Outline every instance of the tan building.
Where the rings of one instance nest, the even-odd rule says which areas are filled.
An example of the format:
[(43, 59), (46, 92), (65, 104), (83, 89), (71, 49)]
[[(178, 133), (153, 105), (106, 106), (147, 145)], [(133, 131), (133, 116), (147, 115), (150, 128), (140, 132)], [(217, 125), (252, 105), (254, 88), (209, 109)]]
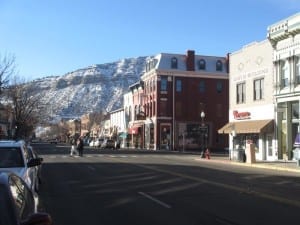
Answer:
[[(268, 40), (250, 43), (241, 49), (231, 54), (229, 58), (229, 66), (230, 70), (229, 77), (229, 87), (230, 91), (229, 98), (229, 123), (220, 129), (219, 133), (229, 134), (229, 148), (233, 150), (246, 150), (246, 143), (253, 143), (255, 151), (255, 158), (261, 160), (274, 160), (278, 154), (274, 146), (275, 142), (274, 137), (274, 115), (273, 92), (273, 76), (272, 47)], [(232, 150), (231, 157), (234, 157)]]

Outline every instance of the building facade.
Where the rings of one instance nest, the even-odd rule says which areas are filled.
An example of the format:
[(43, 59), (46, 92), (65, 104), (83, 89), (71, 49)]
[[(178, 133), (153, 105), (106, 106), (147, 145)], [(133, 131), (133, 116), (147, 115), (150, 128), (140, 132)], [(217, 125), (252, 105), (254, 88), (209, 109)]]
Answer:
[(293, 159), (293, 151), (296, 134), (299, 133), (299, 120), (300, 80), (300, 13), (299, 13), (280, 21), (268, 27), (268, 31), (267, 35), (273, 49), (273, 56), (272, 60), (274, 65), (274, 92), (276, 127), (275, 133), (276, 131), (278, 150), (278, 159), (286, 159), (288, 160)]
[(207, 147), (214, 149), (221, 149), (228, 144), (228, 140), (221, 135), (218, 134), (217, 129), (228, 121), (228, 97), (229, 93), (228, 84), (228, 57), (223, 57), (196, 55), (194, 51), (189, 50), (186, 55), (161, 53), (149, 60), (146, 66), (146, 71), (141, 77), (141, 81), (131, 86), (131, 92), (133, 97), (132, 120), (129, 126), (129, 132), (132, 136), (137, 148), (138, 147), (149, 149), (182, 150), (189, 149), (200, 151)]
[[(233, 150), (246, 150), (246, 143), (253, 143), (255, 147), (255, 158), (261, 160), (272, 160), (276, 158), (278, 153), (275, 147), (274, 124), (275, 113), (274, 112), (274, 102), (273, 93), (274, 87), (273, 76), (272, 47), (268, 40), (251, 43), (245, 46), (241, 49), (231, 54), (229, 58), (230, 64), (229, 85), (230, 89), (229, 104), (229, 122), (219, 130), (219, 133), (229, 134), (229, 148)], [(234, 151), (231, 151), (231, 157), (233, 157)]]

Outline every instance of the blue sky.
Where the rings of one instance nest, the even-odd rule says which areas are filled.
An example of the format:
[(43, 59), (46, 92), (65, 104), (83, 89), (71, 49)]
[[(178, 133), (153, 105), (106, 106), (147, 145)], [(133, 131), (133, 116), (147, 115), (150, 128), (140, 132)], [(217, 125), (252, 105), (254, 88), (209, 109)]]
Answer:
[(261, 41), (265, 39), (268, 26), (294, 14), (300, 12), (300, 5), (299, 0), (213, 0), (206, 1), (200, 0), (152, 0), (146, 1), (138, 0), (5, 0), (0, 0), (0, 56), (11, 54), (15, 56), (18, 75), (28, 80), (53, 75), (61, 75), (91, 65), (112, 62), (125, 58), (154, 55), (162, 52), (171, 53), (185, 54), (188, 49), (195, 50), (197, 54), (223, 56), (230, 52), (234, 52), (253, 41)]

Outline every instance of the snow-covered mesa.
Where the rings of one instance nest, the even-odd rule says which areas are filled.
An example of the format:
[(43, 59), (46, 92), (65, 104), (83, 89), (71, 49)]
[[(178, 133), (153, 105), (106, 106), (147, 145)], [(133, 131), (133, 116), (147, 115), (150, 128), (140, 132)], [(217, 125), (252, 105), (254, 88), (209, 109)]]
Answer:
[(48, 109), (47, 114), (52, 118), (79, 117), (84, 114), (91, 112), (108, 112), (122, 107), (123, 103), (123, 95), (129, 91), (129, 86), (138, 81), (144, 70), (148, 57), (140, 57), (136, 58), (123, 59), (119, 61), (111, 63), (93, 65), (86, 68), (79, 69), (61, 76), (54, 76), (37, 79), (26, 84), (31, 86), (36, 92), (36, 94), (40, 94), (43, 96), (42, 103)]

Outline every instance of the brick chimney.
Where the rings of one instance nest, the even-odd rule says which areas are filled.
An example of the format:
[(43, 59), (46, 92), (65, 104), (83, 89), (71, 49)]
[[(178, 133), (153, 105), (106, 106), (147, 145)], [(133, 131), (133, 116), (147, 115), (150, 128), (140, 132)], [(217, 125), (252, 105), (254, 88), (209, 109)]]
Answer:
[(195, 51), (193, 50), (189, 50), (187, 51), (186, 60), (186, 65), (187, 71), (195, 71)]

